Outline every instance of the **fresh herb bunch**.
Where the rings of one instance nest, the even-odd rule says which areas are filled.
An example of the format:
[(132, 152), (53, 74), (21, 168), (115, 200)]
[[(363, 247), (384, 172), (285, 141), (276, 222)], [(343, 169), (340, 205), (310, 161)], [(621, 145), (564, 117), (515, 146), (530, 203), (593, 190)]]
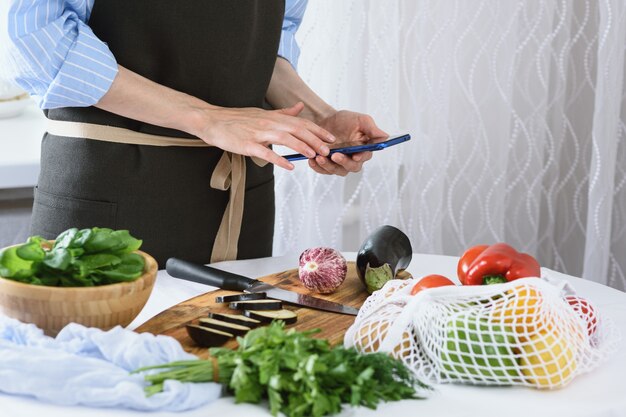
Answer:
[(103, 285), (135, 280), (144, 272), (145, 262), (142, 256), (132, 252), (140, 248), (142, 241), (132, 237), (127, 230), (114, 230), (105, 228), (79, 229), (73, 228), (60, 234), (53, 243), (38, 236), (30, 237), (25, 244), (4, 249), (0, 253), (0, 276), (25, 283), (37, 285), (70, 287)]
[[(340, 412), (343, 404), (375, 408), (379, 402), (418, 398), (416, 388), (429, 389), (426, 385), (417, 380), (402, 362), (383, 353), (361, 354), (354, 350), (341, 347), (330, 348), (328, 341), (309, 337), (317, 331), (299, 332), (292, 329), (286, 332), (282, 323), (274, 321), (271, 325), (253, 330), (238, 338), (239, 346), (237, 350), (222, 348), (212, 348), (210, 352), (217, 364), (220, 383), (234, 394), (236, 402), (258, 403), (267, 397), (271, 411), (274, 416), (281, 412), (290, 417), (307, 416), (319, 417)], [(160, 392), (166, 379), (173, 379), (185, 382), (208, 382), (214, 379), (213, 359), (175, 362), (141, 369), (136, 372), (152, 369), (171, 369), (157, 374), (146, 375), (146, 380), (153, 384), (145, 389), (148, 394)]]

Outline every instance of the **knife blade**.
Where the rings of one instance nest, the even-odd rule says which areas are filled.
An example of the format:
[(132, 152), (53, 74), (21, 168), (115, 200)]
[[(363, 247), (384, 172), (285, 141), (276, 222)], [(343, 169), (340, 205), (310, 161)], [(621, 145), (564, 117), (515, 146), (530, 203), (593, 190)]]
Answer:
[(292, 304), (314, 309), (350, 315), (357, 315), (359, 309), (323, 299), (287, 290), (244, 276), (175, 258), (169, 258), (166, 263), (166, 272), (173, 277), (216, 287), (226, 290), (241, 291), (250, 293), (265, 292), (268, 297)]

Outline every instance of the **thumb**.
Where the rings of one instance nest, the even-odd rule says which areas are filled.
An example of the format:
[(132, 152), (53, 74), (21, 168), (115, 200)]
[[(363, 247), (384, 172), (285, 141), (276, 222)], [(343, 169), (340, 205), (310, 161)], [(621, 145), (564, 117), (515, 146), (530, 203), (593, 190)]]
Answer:
[(279, 112), (279, 113), (291, 116), (297, 116), (301, 113), (304, 108), (305, 107), (303, 102), (299, 102), (293, 105), (293, 106), (276, 110), (275, 111)]
[(390, 135), (389, 134), (379, 128), (375, 125), (371, 125), (369, 126), (364, 126), (363, 130), (364, 132), (370, 139), (375, 138), (387, 137)]
[(371, 116), (366, 116), (361, 124), (361, 129), (363, 133), (371, 139), (374, 138), (387, 137), (390, 135), (384, 131), (377, 126), (375, 122)]

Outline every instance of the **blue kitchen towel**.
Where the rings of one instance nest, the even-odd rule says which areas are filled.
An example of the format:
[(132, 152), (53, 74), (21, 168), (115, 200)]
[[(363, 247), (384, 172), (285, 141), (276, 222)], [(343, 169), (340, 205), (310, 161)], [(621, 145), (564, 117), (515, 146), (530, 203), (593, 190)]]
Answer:
[(195, 359), (193, 355), (186, 353), (175, 339), (165, 336), (157, 336), (147, 333), (140, 334), (118, 327), (105, 331), (72, 323), (67, 326), (54, 338), (46, 336), (35, 325), (23, 323), (0, 314), (0, 392), (30, 396), (53, 403), (65, 405), (82, 405), (98, 407), (121, 407), (139, 410), (157, 410), (180, 411), (192, 409), (211, 402), (220, 396), (221, 386), (215, 383), (181, 383), (177, 381), (166, 381), (163, 392), (147, 397), (144, 393), (145, 382), (142, 375), (128, 372), (144, 366), (161, 364), (173, 361)]

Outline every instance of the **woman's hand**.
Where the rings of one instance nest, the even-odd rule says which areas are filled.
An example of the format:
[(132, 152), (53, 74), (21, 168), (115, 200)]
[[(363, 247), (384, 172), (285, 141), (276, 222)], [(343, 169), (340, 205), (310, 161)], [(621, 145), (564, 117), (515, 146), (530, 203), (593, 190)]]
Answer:
[[(319, 126), (332, 133), (343, 141), (354, 142), (387, 137), (388, 134), (378, 128), (371, 116), (350, 111), (342, 110), (334, 113), (318, 122)], [(357, 172), (361, 170), (363, 163), (372, 158), (372, 152), (362, 152), (349, 155), (338, 153), (333, 154), (330, 158), (320, 155), (313, 159), (309, 159), (309, 165), (312, 169), (321, 174), (346, 176), (350, 172)]]
[(296, 117), (305, 107), (301, 102), (289, 108), (270, 111), (257, 108), (201, 108), (198, 112), (197, 128), (191, 133), (213, 146), (238, 154), (257, 157), (286, 169), (293, 169), (293, 165), (270, 149), (269, 145), (284, 145), (297, 152), (311, 158), (318, 154), (327, 156), (330, 150), (326, 144), (335, 141), (334, 136), (323, 128), (308, 120)]
[[(289, 62), (278, 56), (266, 97), (275, 108), (286, 107), (295, 102), (304, 102), (307, 106), (299, 116), (310, 120), (342, 141), (355, 141), (365, 139), (372, 139), (389, 136), (385, 132), (378, 128), (372, 118), (368, 115), (347, 111), (337, 111), (328, 104), (306, 85)], [(362, 167), (363, 163), (372, 157), (372, 152), (364, 152), (348, 156), (336, 153), (329, 158), (323, 153), (314, 159), (309, 159), (309, 166), (320, 174), (333, 174), (345, 176), (349, 172), (358, 172)]]
[(117, 75), (110, 89), (95, 106), (102, 109), (128, 118), (164, 127), (185, 131), (202, 139), (209, 144), (228, 151), (250, 156), (255, 156), (286, 169), (294, 169), (292, 164), (267, 147), (272, 144), (279, 144), (287, 146), (297, 152), (313, 157), (317, 154), (328, 155), (329, 150), (325, 143), (334, 141), (333, 135), (311, 121), (298, 117), (304, 106), (301, 102), (281, 110), (269, 111), (257, 108), (225, 108), (212, 105), (197, 98), (158, 84), (119, 65)]

